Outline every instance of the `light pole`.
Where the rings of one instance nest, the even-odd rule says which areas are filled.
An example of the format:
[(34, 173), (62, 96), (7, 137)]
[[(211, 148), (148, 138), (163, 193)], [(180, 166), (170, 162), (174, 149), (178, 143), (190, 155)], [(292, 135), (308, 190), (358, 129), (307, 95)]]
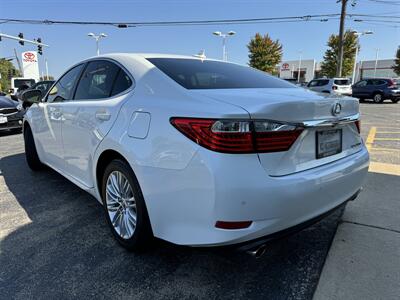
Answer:
[(223, 33), (219, 31), (217, 31), (213, 32), (214, 35), (222, 37), (223, 41), (223, 52), (222, 59), (223, 61), (227, 61), (226, 43), (226, 40), (228, 36), (232, 36), (236, 34), (236, 32), (234, 31), (230, 31), (227, 33)]
[(355, 82), (357, 66), (358, 53), (359, 49), (359, 37), (365, 35), (373, 34), (373, 32), (369, 30), (361, 32), (353, 31), (353, 35), (354, 33), (356, 37), (356, 48), (354, 64), (353, 69), (352, 80), (352, 84), (356, 83)]
[(299, 58), (298, 71), (298, 75), (297, 82), (300, 83), (301, 68), (302, 58), (302, 51), (299, 51)]
[(379, 50), (381, 49), (377, 48), (376, 49), (376, 55), (375, 60), (374, 73), (374, 77), (376, 77), (377, 68), (378, 60)]
[(93, 33), (88, 33), (89, 38), (90, 37), (93, 37), (94, 38), (96, 42), (97, 56), (101, 55), (100, 54), (99, 45), (99, 40), (102, 38), (104, 38), (108, 36), (104, 33), (99, 33), (101, 34), (97, 35)]

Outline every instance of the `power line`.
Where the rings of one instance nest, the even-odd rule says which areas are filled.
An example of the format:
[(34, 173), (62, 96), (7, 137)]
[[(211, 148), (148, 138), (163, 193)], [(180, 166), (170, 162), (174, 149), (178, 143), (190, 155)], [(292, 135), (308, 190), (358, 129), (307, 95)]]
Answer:
[(76, 21), (52, 20), (14, 19), (0, 19), (0, 22), (6, 23), (19, 24), (44, 25), (103, 25), (121, 27), (133, 27), (156, 26), (176, 26), (199, 25), (206, 25), (211, 24), (215, 25), (232, 24), (243, 24), (255, 22), (260, 22), (287, 21), (291, 20), (298, 21), (307, 21), (324, 18), (338, 17), (341, 14), (321, 14), (319, 15), (289, 16), (279, 17), (252, 18), (238, 19), (203, 20), (172, 21), (162, 21), (140, 22), (110, 22), (88, 21)]

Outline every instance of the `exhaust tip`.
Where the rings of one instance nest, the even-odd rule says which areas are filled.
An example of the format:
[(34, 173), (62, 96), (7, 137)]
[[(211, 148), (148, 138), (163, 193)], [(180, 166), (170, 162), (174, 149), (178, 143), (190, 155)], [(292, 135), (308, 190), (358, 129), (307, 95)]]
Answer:
[(247, 253), (257, 259), (264, 255), (267, 249), (267, 245), (265, 244), (263, 244), (251, 250), (247, 251)]

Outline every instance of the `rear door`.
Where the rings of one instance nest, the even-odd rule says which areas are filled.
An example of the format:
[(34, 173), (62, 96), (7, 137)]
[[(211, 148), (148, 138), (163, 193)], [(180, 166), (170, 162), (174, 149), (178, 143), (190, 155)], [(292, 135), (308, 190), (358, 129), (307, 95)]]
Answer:
[(78, 83), (73, 100), (65, 104), (63, 108), (64, 121), (62, 131), (65, 164), (67, 173), (89, 188), (94, 186), (92, 175), (93, 160), (92, 159), (94, 151), (111, 128), (118, 114), (121, 105), (126, 96), (125, 92), (131, 88), (133, 84), (133, 80), (128, 75), (117, 63), (107, 60), (95, 60), (88, 63)]

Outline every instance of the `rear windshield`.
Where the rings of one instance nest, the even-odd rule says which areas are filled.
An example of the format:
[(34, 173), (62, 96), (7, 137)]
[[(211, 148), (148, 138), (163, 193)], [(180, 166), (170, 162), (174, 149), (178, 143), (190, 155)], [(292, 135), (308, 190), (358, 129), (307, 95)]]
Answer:
[(348, 79), (335, 79), (334, 82), (334, 84), (339, 85), (350, 85), (350, 80)]
[(294, 88), (296, 87), (289, 83), (260, 71), (244, 66), (228, 63), (195, 59), (163, 58), (148, 58), (149, 61), (168, 76), (186, 89), (226, 89), (249, 88)]
[(17, 88), (22, 87), (20, 86), (27, 85), (29, 87), (31, 87), (34, 83), (35, 85), (35, 80), (31, 79), (15, 79), (14, 82), (14, 87)]

